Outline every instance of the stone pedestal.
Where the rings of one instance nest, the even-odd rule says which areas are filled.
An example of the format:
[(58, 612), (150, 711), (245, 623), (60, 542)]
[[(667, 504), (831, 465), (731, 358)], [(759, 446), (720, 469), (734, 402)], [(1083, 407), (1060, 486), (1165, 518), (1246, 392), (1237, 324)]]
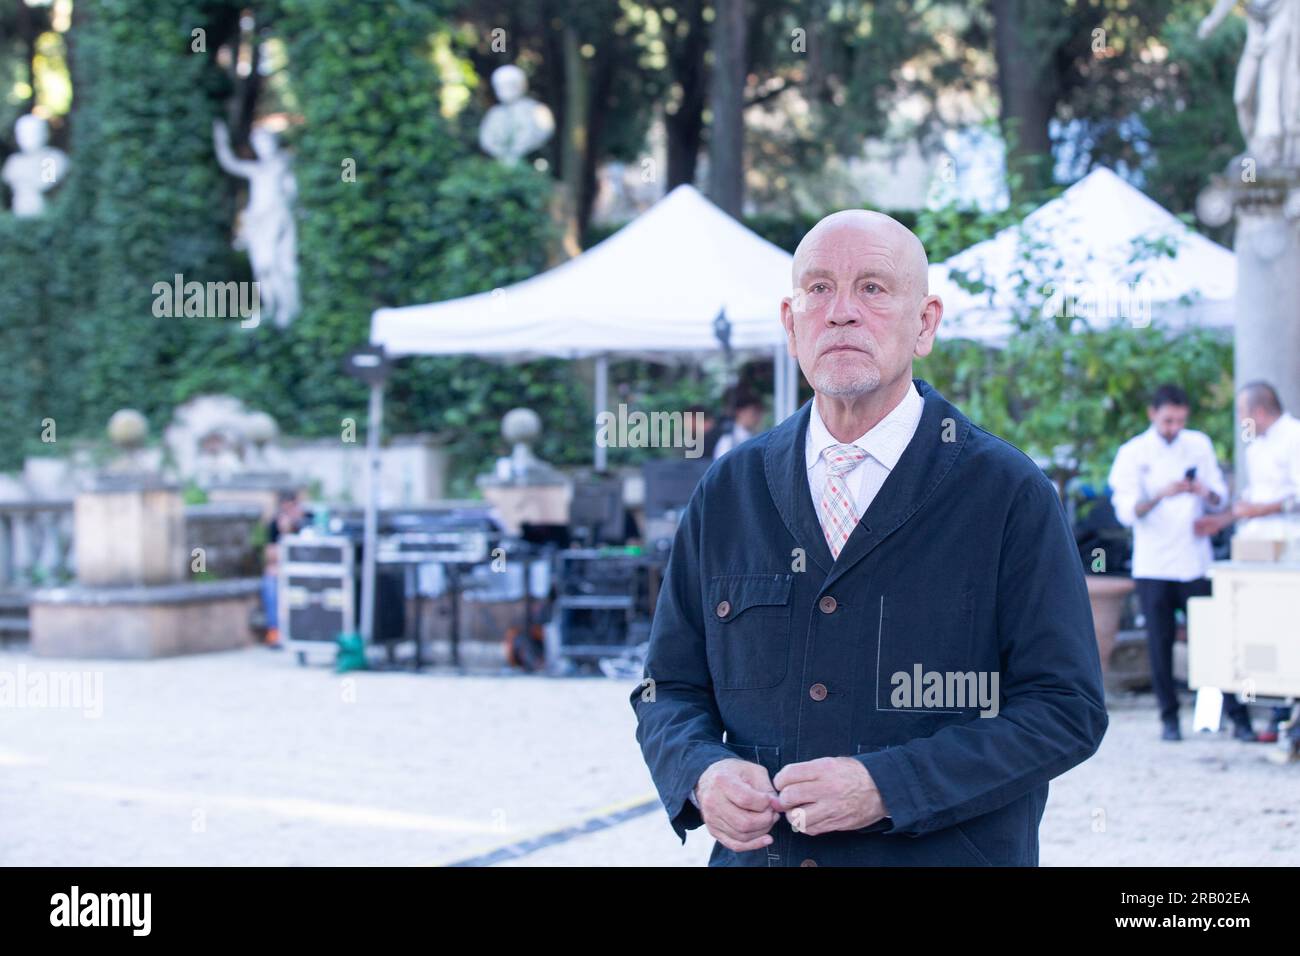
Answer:
[(184, 580), (188, 574), (183, 503), (177, 487), (143, 476), (100, 477), (92, 490), (78, 494), (74, 503), (74, 544), (78, 582), (93, 587), (123, 587), (166, 584)]
[(45, 657), (141, 659), (242, 648), (253, 643), (248, 618), (260, 595), (260, 578), (128, 588), (75, 587), (38, 590), (32, 594), (30, 609), (32, 654)]
[(570, 487), (566, 485), (505, 485), (483, 484), (482, 489), (484, 499), (496, 508), (503, 525), (510, 534), (519, 535), (522, 523), (543, 524), (568, 524)]
[(1300, 224), (1285, 215), (1283, 204), (1262, 202), (1239, 208), (1234, 246), (1237, 256), (1238, 272), (1234, 375), (1237, 388), (1253, 380), (1266, 380), (1275, 386), (1285, 409), (1300, 414), (1300, 316), (1296, 315), (1300, 297)]
[(280, 492), (297, 490), (291, 475), (285, 472), (265, 472), (236, 475), (214, 482), (205, 489), (210, 504), (249, 505), (259, 508), (262, 521), (268, 520), (276, 513)]

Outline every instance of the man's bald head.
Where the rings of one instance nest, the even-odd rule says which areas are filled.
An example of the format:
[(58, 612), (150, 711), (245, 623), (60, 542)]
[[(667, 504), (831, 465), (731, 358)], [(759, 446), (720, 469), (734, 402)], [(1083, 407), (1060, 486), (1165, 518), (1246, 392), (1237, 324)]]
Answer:
[(929, 354), (943, 311), (941, 298), (928, 293), (928, 260), (922, 244), (912, 232), (891, 217), (869, 210), (844, 210), (823, 218), (805, 235), (794, 254), (792, 294), (782, 301), (782, 320), (790, 353), (798, 358), (801, 370), (819, 396), (840, 401), (857, 402), (869, 394), (887, 394), (896, 401), (911, 381), (912, 360)]
[(836, 238), (852, 230), (868, 235), (891, 250), (898, 269), (914, 294), (921, 298), (928, 294), (928, 258), (923, 245), (913, 232), (895, 219), (883, 213), (862, 209), (852, 209), (834, 212), (820, 220), (803, 238), (795, 250), (792, 266), (792, 282), (795, 287), (799, 286), (802, 271), (812, 250), (836, 242)]

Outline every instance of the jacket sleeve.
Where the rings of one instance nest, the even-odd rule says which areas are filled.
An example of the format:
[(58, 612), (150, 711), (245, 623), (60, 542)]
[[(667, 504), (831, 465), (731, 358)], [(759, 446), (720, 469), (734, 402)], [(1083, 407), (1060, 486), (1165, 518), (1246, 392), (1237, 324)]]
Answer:
[(1022, 483), (1006, 520), (996, 574), (996, 620), (999, 648), (1001, 705), (997, 716), (975, 718), (894, 747), (857, 756), (874, 778), (894, 825), (882, 832), (919, 836), (1001, 808), (1088, 758), (1096, 751), (1108, 725), (1098, 651), (1082, 564), (1055, 488), (1043, 475), (1036, 475)]
[(704, 825), (699, 810), (690, 799), (690, 792), (707, 766), (721, 759), (734, 759), (738, 756), (723, 743), (723, 725), (716, 705), (707, 660), (703, 619), (700, 549), (706, 479), (699, 484), (677, 531), (656, 605), (643, 680), (632, 692), (630, 700), (637, 718), (636, 738), (674, 830), (685, 843), (686, 831)]

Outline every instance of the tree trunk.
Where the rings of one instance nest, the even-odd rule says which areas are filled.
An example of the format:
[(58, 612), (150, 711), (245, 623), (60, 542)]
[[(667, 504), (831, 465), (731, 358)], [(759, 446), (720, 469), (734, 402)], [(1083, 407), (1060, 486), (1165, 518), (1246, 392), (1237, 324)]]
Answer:
[(716, 0), (713, 35), (713, 64), (710, 102), (712, 114), (709, 154), (709, 195), (718, 206), (736, 218), (741, 216), (743, 204), (743, 148), (744, 130), (743, 117), (744, 91), (747, 68), (746, 57), (746, 0)]
[(17, 0), (17, 30), (24, 48), (24, 66), (30, 93), (21, 103), (19, 113), (26, 113), (31, 111), (36, 102), (36, 85), (35, 64), (38, 29), (32, 9), (22, 0)]
[(581, 250), (579, 238), (581, 232), (579, 215), (588, 143), (588, 113), (589, 105), (587, 68), (580, 50), (580, 41), (576, 30), (570, 25), (566, 25), (563, 31), (565, 102), (561, 148), (561, 179), (563, 191), (564, 216), (562, 241), (564, 249), (570, 256), (576, 256)]
[(694, 183), (704, 127), (704, 110), (708, 88), (708, 71), (704, 60), (708, 47), (708, 29), (704, 20), (704, 0), (691, 0), (689, 18), (689, 33), (670, 49), (673, 77), (681, 87), (682, 95), (675, 112), (664, 114), (667, 137), (667, 192), (679, 185)]
[(1023, 199), (1050, 184), (1052, 162), (1049, 123), (1054, 114), (1060, 87), (1051, 69), (1052, 58), (1049, 52), (1038, 49), (1029, 35), (1028, 0), (990, 0), (995, 22), (994, 35), (1001, 122), (1008, 141), (1007, 166), (1009, 174), (1019, 174), (1020, 182), (1013, 181), (1013, 200)]
[(585, 236), (594, 206), (598, 188), (598, 168), (603, 155), (606, 121), (610, 114), (609, 101), (615, 71), (618, 65), (610, 55), (610, 44), (600, 45), (593, 60), (589, 61), (587, 80), (588, 97), (587, 118), (587, 134), (582, 160), (582, 174), (577, 198), (575, 219), (578, 237)]

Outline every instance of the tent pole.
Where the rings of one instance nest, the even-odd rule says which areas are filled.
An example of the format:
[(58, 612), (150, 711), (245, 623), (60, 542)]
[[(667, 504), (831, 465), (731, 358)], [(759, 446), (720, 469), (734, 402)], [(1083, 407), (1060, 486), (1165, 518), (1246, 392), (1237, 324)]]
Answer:
[(360, 631), (366, 646), (370, 646), (373, 636), (376, 591), (375, 584), (377, 553), (377, 522), (380, 472), (379, 439), (382, 426), (384, 384), (376, 383), (370, 385), (367, 449), (368, 478), (364, 525), (361, 612)]
[(599, 420), (602, 413), (606, 410), (607, 400), (608, 370), (608, 357), (605, 353), (596, 357), (595, 371), (593, 429), (593, 437), (594, 467), (597, 472), (605, 472), (607, 461), (607, 450), (599, 439)]

